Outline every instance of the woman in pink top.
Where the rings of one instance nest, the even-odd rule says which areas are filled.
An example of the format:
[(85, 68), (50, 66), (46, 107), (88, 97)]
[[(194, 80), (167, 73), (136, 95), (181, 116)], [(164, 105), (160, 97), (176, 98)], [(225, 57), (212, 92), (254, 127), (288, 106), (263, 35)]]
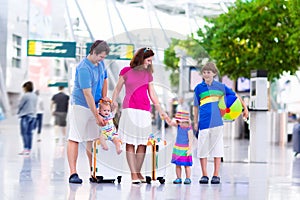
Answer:
[(125, 95), (122, 108), (122, 114), (119, 123), (118, 131), (121, 138), (126, 144), (126, 153), (127, 161), (131, 172), (132, 184), (138, 184), (145, 181), (145, 180), (141, 173), (142, 165), (144, 161), (146, 151), (146, 147), (149, 135), (152, 133), (151, 114), (150, 109), (151, 111), (150, 99), (158, 112), (159, 112), (161, 116), (166, 116), (166, 115), (161, 108), (152, 83), (153, 79), (152, 75), (153, 71), (152, 60), (155, 53), (149, 48), (140, 48), (135, 54), (130, 63), (130, 66), (123, 68), (120, 72), (118, 82), (113, 93), (112, 98), (114, 106), (117, 107), (118, 105), (116, 101), (124, 84), (125, 86)]

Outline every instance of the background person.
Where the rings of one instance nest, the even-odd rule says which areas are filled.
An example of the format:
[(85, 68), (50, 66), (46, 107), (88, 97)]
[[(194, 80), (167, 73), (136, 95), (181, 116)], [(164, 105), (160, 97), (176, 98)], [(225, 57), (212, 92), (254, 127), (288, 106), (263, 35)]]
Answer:
[(293, 151), (295, 152), (294, 156), (297, 157), (297, 156), (300, 152), (300, 118), (298, 118), (297, 121), (298, 122), (294, 124), (293, 129), (292, 137), (293, 145)]
[[(92, 141), (99, 137), (99, 129), (98, 125), (101, 126), (105, 125), (105, 121), (99, 114), (97, 109), (99, 100), (102, 99), (106, 100), (107, 96), (107, 90), (108, 86), (107, 73), (103, 60), (108, 55), (110, 50), (108, 44), (102, 40), (96, 40), (92, 45), (90, 50), (88, 56), (81, 61), (76, 68), (74, 86), (71, 97), (71, 106), (69, 114), (69, 119), (70, 125), (67, 149), (67, 153), (70, 171), (69, 183), (81, 184), (82, 182), (77, 173), (77, 168), (78, 148), (79, 142), (86, 142), (86, 152), (88, 157), (90, 169), (92, 168), (92, 155), (91, 151), (92, 147)], [(93, 177), (91, 177), (89, 181), (93, 181)]]
[(37, 130), (37, 142), (40, 142), (41, 140), (41, 133), (43, 124), (43, 120), (44, 106), (42, 99), (41, 99), (39, 90), (36, 90), (35, 93), (37, 96), (37, 111), (35, 127)]
[(32, 147), (32, 129), (33, 131), (35, 125), (36, 111), (37, 97), (35, 93), (33, 93), (33, 91), (34, 87), (32, 82), (28, 81), (23, 84), (24, 95), (22, 96), (18, 106), (18, 110), (17, 113), (20, 119), (20, 124), (21, 134), (23, 142), (23, 151), (18, 154), (22, 155), (29, 155)]
[(182, 97), (181, 96), (178, 100), (178, 104), (176, 108), (176, 111), (183, 110), (190, 111), (190, 108), (188, 104), (184, 98)]
[(130, 66), (124, 67), (120, 72), (118, 81), (112, 96), (113, 105), (117, 107), (118, 105), (116, 101), (124, 84), (126, 93), (123, 101), (122, 112), (119, 123), (118, 132), (123, 142), (126, 142), (126, 157), (131, 173), (132, 184), (138, 184), (146, 181), (141, 173), (142, 165), (144, 161), (147, 143), (150, 133), (152, 133), (152, 125), (150, 99), (158, 112), (159, 112), (161, 116), (166, 115), (161, 108), (153, 86), (153, 71), (152, 60), (155, 53), (149, 48), (140, 48), (134, 55), (130, 62)]
[(55, 132), (56, 142), (60, 142), (59, 141), (60, 136), (59, 135), (61, 129), (63, 140), (64, 140), (66, 136), (66, 130), (67, 122), (66, 120), (68, 111), (69, 101), (69, 97), (68, 95), (64, 93), (64, 88), (63, 86), (59, 86), (58, 88), (59, 92), (52, 97), (51, 102), (51, 107), (52, 115), (54, 116), (55, 120), (54, 125), (55, 123)]

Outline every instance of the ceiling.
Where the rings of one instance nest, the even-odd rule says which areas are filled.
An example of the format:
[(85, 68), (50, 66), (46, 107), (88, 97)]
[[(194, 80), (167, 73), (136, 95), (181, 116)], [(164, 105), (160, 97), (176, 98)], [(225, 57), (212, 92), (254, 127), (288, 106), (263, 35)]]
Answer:
[(116, 0), (119, 2), (131, 6), (144, 8), (147, 6), (163, 12), (167, 13), (171, 15), (182, 15), (193, 18), (198, 17), (212, 17), (217, 16), (225, 12), (227, 12), (227, 8), (233, 5), (236, 0)]

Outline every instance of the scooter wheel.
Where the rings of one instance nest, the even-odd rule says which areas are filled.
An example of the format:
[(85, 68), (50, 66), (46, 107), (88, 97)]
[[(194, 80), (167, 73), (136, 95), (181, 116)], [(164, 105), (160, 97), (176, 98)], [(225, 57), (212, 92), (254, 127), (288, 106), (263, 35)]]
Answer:
[(165, 182), (165, 179), (161, 179), (158, 181), (162, 184), (166, 183)]
[(121, 182), (122, 176), (118, 176), (117, 178), (119, 185)]
[(103, 176), (97, 176), (97, 183), (102, 183), (104, 178)]

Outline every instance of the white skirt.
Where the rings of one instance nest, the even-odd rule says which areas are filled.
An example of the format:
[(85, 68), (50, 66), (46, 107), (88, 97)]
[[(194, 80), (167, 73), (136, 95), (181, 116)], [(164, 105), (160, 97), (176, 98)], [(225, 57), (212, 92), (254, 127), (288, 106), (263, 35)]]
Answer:
[(151, 113), (148, 111), (136, 109), (128, 108), (124, 109), (123, 108), (121, 115), (119, 123), (118, 132), (121, 139), (124, 143), (136, 145), (147, 145), (149, 135), (152, 133), (152, 124)]
[(68, 139), (74, 141), (78, 142), (91, 141), (99, 137), (99, 127), (96, 123), (96, 120), (91, 111), (91, 110), (82, 106), (76, 105), (71, 105), (70, 107), (68, 116), (69, 120), (69, 124)]

